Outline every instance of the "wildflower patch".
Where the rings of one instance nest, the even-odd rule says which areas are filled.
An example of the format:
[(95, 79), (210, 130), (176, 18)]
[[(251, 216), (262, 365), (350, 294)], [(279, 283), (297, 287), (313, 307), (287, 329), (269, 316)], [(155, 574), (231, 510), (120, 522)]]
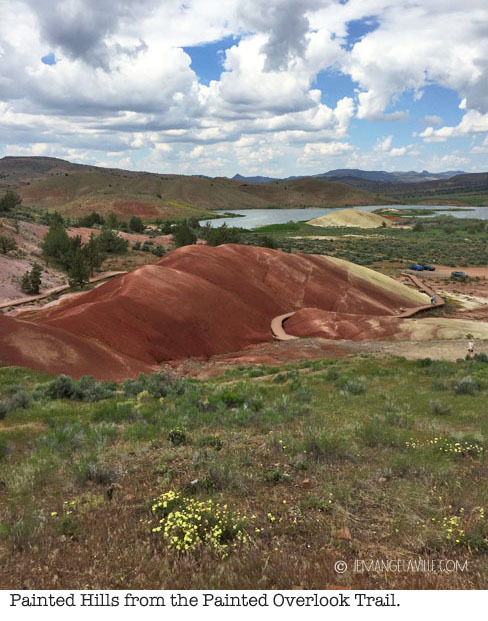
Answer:
[(423, 442), (412, 438), (408, 441), (405, 442), (405, 446), (410, 449), (414, 450), (427, 447), (431, 447), (444, 453), (462, 456), (470, 455), (471, 456), (482, 456), (484, 452), (484, 448), (480, 443), (473, 441), (455, 441), (448, 438), (436, 437)]
[(488, 550), (488, 522), (485, 507), (477, 507), (468, 513), (462, 506), (456, 514), (444, 516), (439, 518), (431, 517), (431, 526), (438, 530), (446, 542), (477, 550)]
[(183, 496), (180, 492), (169, 491), (152, 500), (151, 511), (159, 523), (151, 529), (153, 533), (162, 534), (168, 547), (182, 553), (196, 551), (204, 545), (208, 545), (224, 557), (228, 555), (230, 551), (248, 540), (245, 529), (248, 518), (239, 512), (228, 511), (227, 505), (222, 505), (210, 499), (201, 501)]

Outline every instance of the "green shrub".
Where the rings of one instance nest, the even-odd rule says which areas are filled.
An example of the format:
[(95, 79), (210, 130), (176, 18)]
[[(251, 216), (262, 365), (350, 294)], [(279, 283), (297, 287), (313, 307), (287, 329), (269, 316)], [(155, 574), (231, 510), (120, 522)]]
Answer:
[(438, 400), (432, 400), (429, 402), (430, 410), (434, 415), (448, 415), (452, 412), (452, 408), (450, 404), (443, 403)]
[(5, 400), (1, 401), (0, 402), (0, 420), (4, 419), (11, 410), (10, 402)]
[(209, 464), (206, 476), (202, 479), (189, 485), (184, 489), (189, 493), (194, 493), (200, 490), (207, 492), (228, 489), (243, 489), (243, 483), (239, 472), (232, 462), (226, 461), (222, 462), (213, 462)]
[(0, 461), (2, 461), (8, 454), (9, 450), (7, 442), (4, 438), (0, 438)]
[(338, 388), (343, 392), (354, 395), (359, 395), (365, 393), (366, 389), (364, 378), (341, 378), (337, 383)]
[(220, 401), (230, 408), (237, 407), (243, 405), (245, 401), (245, 397), (234, 389), (228, 387), (224, 387), (223, 389), (218, 392), (218, 397)]
[(360, 436), (366, 446), (373, 448), (378, 446), (387, 447), (392, 447), (399, 446), (401, 442), (398, 431), (394, 427), (388, 426), (383, 418), (375, 417), (363, 425), (361, 429)]
[(431, 363), (423, 368), (424, 373), (429, 376), (434, 376), (439, 377), (452, 375), (455, 371), (454, 367), (446, 362), (442, 361), (431, 361)]
[(479, 393), (480, 387), (480, 383), (469, 375), (459, 380), (456, 380), (453, 384), (453, 390), (454, 394), (459, 395), (471, 395), (473, 396)]
[(75, 392), (72, 399), (87, 402), (94, 402), (114, 397), (116, 385), (111, 383), (96, 382), (92, 376), (83, 376), (75, 385)]
[(126, 396), (136, 396), (142, 392), (145, 388), (147, 377), (146, 375), (141, 373), (137, 380), (131, 379), (127, 379), (123, 382), (122, 387), (123, 391)]
[(209, 447), (214, 449), (219, 452), (223, 447), (223, 443), (221, 439), (218, 435), (211, 435), (202, 437), (198, 441), (198, 445), (202, 447)]
[(434, 391), (443, 391), (448, 390), (448, 385), (446, 382), (439, 380), (433, 380), (431, 384), (431, 389)]
[(168, 373), (157, 372), (149, 376), (141, 372), (136, 379), (128, 379), (123, 382), (122, 386), (125, 396), (136, 396), (146, 390), (152, 397), (156, 398), (165, 397), (171, 392), (174, 394), (184, 394), (188, 383), (182, 379), (174, 377)]
[(187, 436), (186, 431), (180, 428), (175, 428), (170, 430), (167, 436), (167, 438), (173, 446), (178, 446), (182, 445), (187, 444), (188, 440)]
[(17, 244), (14, 238), (1, 235), (0, 238), (0, 253), (5, 254), (6, 254), (10, 251), (14, 250), (17, 248)]
[(337, 369), (331, 368), (330, 368), (325, 375), (324, 378), (329, 381), (335, 381), (339, 379), (340, 378), (340, 374)]
[(309, 388), (305, 387), (301, 387), (293, 391), (293, 395), (294, 399), (297, 403), (303, 404), (310, 403), (314, 400), (314, 394)]
[(88, 481), (101, 485), (108, 485), (117, 480), (118, 474), (115, 468), (100, 463), (95, 455), (85, 457), (81, 457), (75, 464), (73, 470), (76, 481), (80, 484), (84, 484)]
[(29, 408), (32, 402), (32, 397), (25, 390), (21, 388), (12, 394), (9, 400), (10, 402), (11, 409), (25, 409)]
[(54, 400), (59, 399), (69, 399), (77, 401), (92, 402), (110, 398), (115, 394), (116, 384), (110, 383), (96, 382), (93, 376), (83, 376), (77, 381), (72, 380), (69, 376), (63, 375), (59, 375), (56, 379), (46, 385), (36, 387), (34, 394), (37, 398), (47, 397)]
[(48, 384), (45, 388), (45, 392), (46, 396), (52, 399), (71, 399), (75, 392), (75, 388), (72, 379), (68, 376), (61, 374), (54, 380)]
[(290, 480), (290, 475), (287, 474), (278, 469), (269, 470), (264, 473), (264, 478), (267, 483), (271, 483), (275, 484)]
[(309, 427), (306, 431), (303, 441), (303, 449), (309, 458), (319, 462), (324, 462), (351, 458), (351, 446), (344, 436), (336, 432), (331, 431), (318, 427)]
[(200, 399), (196, 401), (196, 406), (199, 412), (215, 412), (218, 410), (218, 406), (216, 403), (212, 402), (207, 399)]

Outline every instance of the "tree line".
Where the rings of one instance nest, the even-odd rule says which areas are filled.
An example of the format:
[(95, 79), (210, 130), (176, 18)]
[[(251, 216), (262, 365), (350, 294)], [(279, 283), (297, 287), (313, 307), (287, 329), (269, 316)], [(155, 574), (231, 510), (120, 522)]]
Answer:
[(88, 242), (83, 243), (80, 235), (69, 237), (63, 218), (56, 212), (51, 215), (50, 227), (42, 242), (42, 254), (47, 264), (53, 263), (68, 272), (69, 283), (71, 287), (78, 288), (84, 286), (97, 268), (101, 266), (107, 255), (112, 254), (125, 254), (128, 249), (128, 241), (119, 236), (117, 231), (112, 229), (109, 222), (102, 224), (99, 235), (91, 233)]

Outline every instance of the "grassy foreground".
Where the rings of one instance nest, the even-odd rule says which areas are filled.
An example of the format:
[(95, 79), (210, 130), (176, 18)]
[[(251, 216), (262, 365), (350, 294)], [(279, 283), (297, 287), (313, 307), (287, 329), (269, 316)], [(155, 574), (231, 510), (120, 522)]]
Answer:
[[(282, 368), (264, 367), (236, 368), (215, 379), (204, 381), (181, 379), (162, 374), (117, 386), (50, 378), (25, 369), (0, 367), (0, 588), (258, 588), (481, 588), (486, 585), (488, 558), (487, 415), (488, 364), (480, 360), (454, 363), (359, 357), (354, 359), (305, 361)], [(352, 571), (357, 559), (458, 560), (465, 571), (438, 572)], [(334, 571), (335, 561), (347, 560), (350, 570), (342, 575)]]

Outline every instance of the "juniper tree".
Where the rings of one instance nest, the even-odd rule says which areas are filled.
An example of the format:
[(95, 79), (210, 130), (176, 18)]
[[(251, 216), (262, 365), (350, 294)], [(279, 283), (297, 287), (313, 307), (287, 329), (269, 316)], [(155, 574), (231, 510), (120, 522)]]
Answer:
[(0, 200), (0, 213), (9, 212), (22, 203), (22, 199), (18, 194), (11, 190), (7, 190), (7, 191), (4, 195)]
[(12, 250), (15, 250), (17, 247), (16, 241), (15, 241), (14, 237), (1, 235), (0, 238), (0, 253), (5, 254)]
[(49, 229), (42, 242), (42, 253), (49, 265), (49, 260), (54, 259), (58, 261), (66, 268), (68, 268), (70, 263), (70, 257), (73, 247), (70, 239), (64, 227), (65, 224), (54, 218)]
[(21, 282), (21, 289), (24, 293), (34, 295), (38, 294), (40, 290), (42, 269), (40, 265), (35, 262), (31, 269), (26, 272), (23, 276)]
[(173, 239), (177, 247), (195, 244), (197, 240), (197, 238), (195, 234), (190, 227), (187, 221), (185, 220), (178, 225), (173, 231)]
[(82, 288), (89, 280), (89, 274), (90, 270), (82, 251), (81, 248), (76, 248), (73, 255), (72, 260), (71, 268), (69, 272), (69, 285), (73, 288)]
[(141, 218), (137, 216), (132, 216), (129, 222), (129, 228), (132, 232), (139, 233), (143, 233), (145, 229), (145, 226)]
[(100, 249), (100, 245), (97, 237), (92, 233), (91, 234), (88, 243), (84, 245), (83, 249), (83, 253), (90, 272), (90, 276), (94, 276), (94, 270), (101, 266), (102, 262), (103, 264), (104, 256)]

